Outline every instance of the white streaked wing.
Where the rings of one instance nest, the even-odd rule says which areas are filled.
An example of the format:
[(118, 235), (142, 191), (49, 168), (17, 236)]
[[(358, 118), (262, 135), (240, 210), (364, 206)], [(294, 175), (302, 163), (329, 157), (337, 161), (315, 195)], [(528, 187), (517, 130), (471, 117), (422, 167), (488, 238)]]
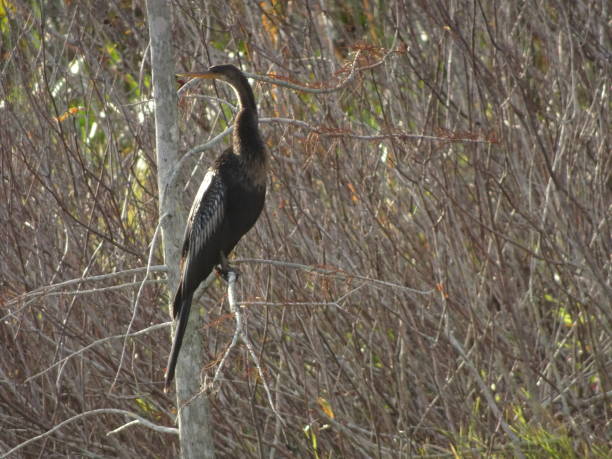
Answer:
[(188, 219), (188, 223), (192, 221), (200, 206), (203, 200), (203, 197), (210, 185), (214, 177), (217, 175), (215, 170), (209, 169), (206, 174), (197, 192), (192, 205)]
[(189, 219), (191, 226), (188, 254), (190, 259), (195, 259), (197, 255), (208, 243), (214, 234), (219, 229), (225, 215), (225, 207), (226, 191), (223, 182), (214, 170), (209, 170), (206, 175), (196, 195), (193, 206), (190, 213)]

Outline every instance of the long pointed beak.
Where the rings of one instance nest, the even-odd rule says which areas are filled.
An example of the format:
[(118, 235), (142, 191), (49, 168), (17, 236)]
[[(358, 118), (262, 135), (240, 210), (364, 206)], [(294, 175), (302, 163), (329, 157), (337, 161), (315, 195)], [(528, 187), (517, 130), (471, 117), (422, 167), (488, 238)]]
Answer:
[(204, 71), (206, 72), (196, 72), (180, 73), (176, 74), (176, 76), (184, 78), (188, 78), (209, 79), (216, 79), (221, 77), (221, 75), (220, 74), (208, 71)]

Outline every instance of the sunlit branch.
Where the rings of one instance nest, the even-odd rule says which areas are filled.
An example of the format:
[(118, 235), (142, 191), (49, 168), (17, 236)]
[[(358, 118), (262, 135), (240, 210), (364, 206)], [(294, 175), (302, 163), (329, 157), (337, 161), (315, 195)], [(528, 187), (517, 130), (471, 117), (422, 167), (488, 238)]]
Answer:
[(116, 382), (121, 370), (127, 346), (127, 340), (136, 317), (140, 298), (146, 281), (149, 275), (155, 247), (156, 245), (157, 238), (161, 231), (161, 224), (168, 215), (168, 213), (165, 213), (159, 217), (157, 225), (150, 244), (149, 256), (148, 257), (145, 275), (142, 280), (134, 302), (132, 317), (129, 323), (125, 337), (119, 364), (112, 384), (111, 385), (111, 390)]
[[(65, 281), (40, 287), (34, 290), (24, 293), (13, 298), (6, 303), (6, 307), (25, 300), (29, 300), (33, 298), (46, 295), (58, 289), (74, 285), (79, 285), (85, 282), (96, 282), (105, 280), (114, 279), (118, 277), (136, 274), (143, 272), (167, 272), (166, 265), (155, 265), (148, 267), (140, 267), (117, 272), (90, 276)], [(10, 315), (14, 314), (14, 311), (0, 318), (0, 320), (4, 320)], [(80, 293), (84, 291), (72, 291), (69, 293)], [(127, 283), (122, 286), (130, 286), (134, 283)]]
[[(161, 426), (155, 424), (130, 411), (110, 408), (102, 408), (81, 413), (63, 421), (47, 431), (37, 436), (31, 438), (20, 444), (3, 454), (0, 458), (7, 458), (19, 450), (30, 444), (47, 437), (71, 423), (86, 417), (104, 414), (117, 414), (127, 416), (135, 419), (140, 424), (157, 431), (165, 433), (178, 434), (178, 429)], [(116, 431), (111, 431), (107, 435), (114, 433)]]
[(224, 354), (216, 370), (213, 380), (206, 388), (207, 392), (213, 390), (222, 373), (225, 362), (228, 356), (240, 338), (245, 345), (255, 365), (262, 382), (265, 391), (271, 408), (279, 421), (284, 424), (284, 423), (274, 404), (271, 392), (266, 380), (258, 357), (249, 338), (243, 322), (241, 309), (238, 304), (236, 298), (236, 281), (237, 277), (235, 271), (229, 271), (228, 276), (228, 301), (230, 310), (234, 315), (236, 321), (236, 325), (233, 337), (231, 342)]
[(138, 331), (127, 334), (123, 334), (106, 337), (95, 341), (77, 351), (70, 354), (43, 370), (27, 378), (23, 383), (29, 383), (34, 379), (39, 377), (56, 367), (63, 364), (70, 359), (82, 354), (88, 350), (112, 340), (120, 339), (131, 338), (143, 335), (159, 329), (165, 328), (170, 326), (172, 322), (168, 320), (168, 322), (159, 323)]
[(379, 285), (403, 290), (418, 294), (427, 295), (434, 292), (435, 288), (427, 290), (419, 290), (391, 282), (367, 277), (361, 275), (348, 273), (339, 268), (329, 268), (311, 265), (305, 265), (303, 264), (278, 260), (272, 260), (248, 258), (233, 260), (233, 263), (255, 263), (286, 267), (294, 269), (298, 269), (310, 272), (326, 275), (349, 279), (359, 279), (371, 283)]

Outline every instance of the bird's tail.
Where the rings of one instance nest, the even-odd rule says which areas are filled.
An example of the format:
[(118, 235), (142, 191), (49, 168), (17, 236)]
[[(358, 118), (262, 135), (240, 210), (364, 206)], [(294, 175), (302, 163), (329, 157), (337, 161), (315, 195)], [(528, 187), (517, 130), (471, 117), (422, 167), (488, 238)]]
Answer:
[(192, 301), (193, 293), (189, 294), (183, 298), (180, 292), (181, 289), (179, 288), (174, 300), (173, 307), (173, 312), (174, 318), (178, 321), (175, 332), (172, 347), (170, 353), (165, 376), (164, 392), (168, 392), (170, 384), (171, 384), (174, 377), (175, 369), (182, 344), (189, 316)]

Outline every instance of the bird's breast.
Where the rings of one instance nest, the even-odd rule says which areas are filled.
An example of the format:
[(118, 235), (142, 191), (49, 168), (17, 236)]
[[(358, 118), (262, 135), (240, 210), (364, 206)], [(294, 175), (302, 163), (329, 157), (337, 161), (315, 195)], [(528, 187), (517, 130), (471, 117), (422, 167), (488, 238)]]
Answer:
[(246, 233), (254, 224), (260, 215), (264, 205), (265, 197), (265, 186), (255, 187), (250, 187), (238, 186), (229, 191), (228, 202), (228, 213), (231, 217), (230, 224), (234, 230), (242, 234)]
[(247, 233), (253, 226), (257, 220), (263, 208), (265, 199), (265, 187), (233, 186), (228, 189), (227, 200), (227, 206), (225, 230), (225, 234), (221, 235), (225, 252), (228, 255), (243, 235)]

